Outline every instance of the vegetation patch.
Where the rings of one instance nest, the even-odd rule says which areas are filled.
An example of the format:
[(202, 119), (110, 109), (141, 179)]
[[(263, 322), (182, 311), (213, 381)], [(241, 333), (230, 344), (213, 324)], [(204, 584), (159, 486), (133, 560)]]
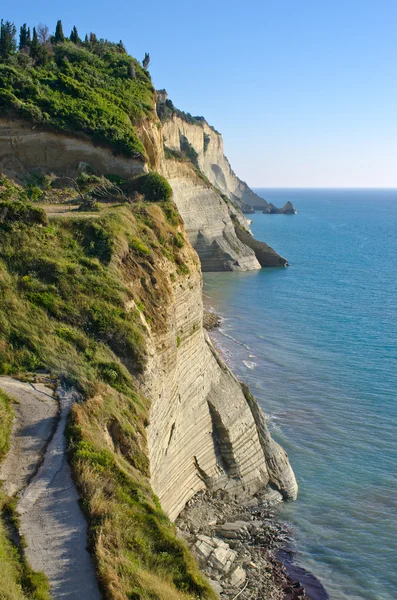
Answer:
[(182, 155), (183, 155), (198, 169), (199, 169), (198, 160), (198, 154), (196, 151), (185, 136), (181, 134), (180, 137), (180, 146)]
[(127, 187), (127, 191), (135, 191), (144, 196), (146, 201), (151, 202), (166, 202), (172, 199), (172, 188), (166, 179), (160, 174), (153, 172), (136, 177), (128, 182)]
[(79, 37), (76, 29), (69, 38), (55, 34), (51, 36), (47, 27), (42, 25), (34, 29), (32, 37), (27, 27), (21, 34), (18, 48), (13, 23), (4, 22), (2, 32), (0, 54), (0, 109), (2, 113), (9, 112), (43, 127), (74, 134), (78, 132), (90, 135), (97, 142), (111, 147), (115, 152), (143, 160), (147, 156), (136, 132), (136, 125), (144, 118), (154, 119), (155, 114), (153, 109), (155, 94), (148, 71), (135, 59), (128, 55), (122, 43), (115, 44), (106, 40), (98, 40), (93, 33), (83, 41)]

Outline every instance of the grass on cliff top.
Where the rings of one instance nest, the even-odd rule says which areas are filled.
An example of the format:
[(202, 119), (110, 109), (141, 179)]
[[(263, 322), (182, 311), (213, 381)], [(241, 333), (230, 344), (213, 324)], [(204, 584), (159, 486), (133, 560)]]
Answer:
[[(188, 275), (192, 254), (185, 242), (180, 218), (171, 201), (149, 204), (144, 201), (102, 209), (98, 217), (82, 219), (72, 213), (67, 218), (47, 220), (45, 213), (27, 202), (24, 190), (2, 177), (0, 188), (0, 374), (21, 375), (44, 370), (80, 390), (84, 401), (74, 406), (68, 434), (71, 463), (89, 525), (89, 539), (104, 597), (110, 600), (186, 600), (192, 598), (211, 599), (215, 597), (183, 542), (177, 539), (175, 529), (163, 512), (150, 486), (146, 432), (149, 416), (148, 402), (138, 391), (134, 377), (143, 369), (146, 358), (144, 317), (158, 332), (167, 324), (167, 303), (172, 301), (173, 283)], [(25, 215), (34, 208), (38, 218), (29, 221)], [(9, 212), (9, 203), (16, 204), (18, 210)], [(21, 219), (7, 217), (20, 213)]]
[(144, 119), (154, 117), (154, 91), (149, 74), (140, 64), (117, 45), (103, 40), (78, 44), (67, 42), (44, 46), (40, 57), (34, 58), (26, 53), (18, 52), (0, 61), (0, 114), (20, 117), (36, 124), (58, 131), (87, 134), (99, 143), (109, 146), (116, 152), (144, 160), (146, 156), (144, 148), (136, 133), (135, 126)]
[[(0, 597), (3, 600), (50, 600), (48, 583), (44, 575), (32, 571), (24, 558), (21, 549), (17, 548), (10, 539), (9, 530), (10, 524), (6, 527), (6, 516), (9, 512), (9, 506), (6, 498), (0, 488), (0, 580), (1, 584)], [(0, 389), (0, 462), (3, 460), (9, 448), (13, 415), (12, 401)]]

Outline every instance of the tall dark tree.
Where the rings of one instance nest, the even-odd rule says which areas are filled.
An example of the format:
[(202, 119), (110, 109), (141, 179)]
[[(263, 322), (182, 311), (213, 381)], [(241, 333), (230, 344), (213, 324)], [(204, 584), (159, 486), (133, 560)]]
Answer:
[(89, 41), (91, 44), (95, 44), (97, 42), (97, 38), (95, 33), (91, 32), (89, 37)]
[(78, 44), (81, 43), (81, 39), (79, 37), (77, 28), (74, 26), (71, 32), (70, 37), (70, 41), (74, 43), (74, 44)]
[(26, 23), (20, 27), (19, 44), (19, 50), (21, 50), (26, 47), (29, 46), (30, 42), (30, 28), (27, 27)]
[(118, 52), (123, 54), (127, 54), (126, 49), (122, 40), (120, 40), (120, 41), (117, 45)]
[(38, 37), (38, 35), (35, 27), (33, 27), (32, 38), (32, 40), (30, 46), (30, 54), (33, 59), (37, 59), (39, 55), (39, 51), (40, 47)]
[(149, 53), (145, 53), (145, 56), (142, 62), (143, 67), (146, 69), (147, 69), (150, 63), (150, 57)]
[(11, 54), (16, 51), (17, 46), (15, 37), (16, 35), (16, 28), (13, 22), (1, 20), (0, 33), (0, 58), (5, 59)]
[(61, 43), (65, 41), (65, 38), (63, 32), (63, 28), (61, 20), (58, 20), (56, 26), (54, 40), (56, 44), (59, 43)]

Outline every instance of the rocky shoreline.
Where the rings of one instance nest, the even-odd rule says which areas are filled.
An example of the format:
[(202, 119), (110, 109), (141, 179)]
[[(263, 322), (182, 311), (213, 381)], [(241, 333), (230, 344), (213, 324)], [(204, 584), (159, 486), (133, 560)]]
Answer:
[(281, 500), (281, 496), (277, 491), (269, 490), (243, 504), (236, 501), (223, 491), (212, 492), (200, 492), (190, 500), (176, 521), (180, 536), (186, 541), (198, 560), (201, 569), (208, 578), (221, 600), (305, 600), (328, 600), (328, 594), (319, 581), (310, 573), (293, 563), (293, 553), (290, 549), (291, 535), (287, 525), (277, 520), (277, 505)]

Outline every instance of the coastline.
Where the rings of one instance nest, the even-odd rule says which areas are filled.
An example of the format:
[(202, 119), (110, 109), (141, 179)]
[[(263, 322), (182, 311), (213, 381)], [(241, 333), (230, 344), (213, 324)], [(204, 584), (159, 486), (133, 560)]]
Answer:
[[(277, 507), (282, 501), (273, 490), (264, 490), (263, 494), (257, 493), (252, 501), (245, 504), (234, 503), (230, 498), (219, 494), (202, 493), (193, 498), (178, 517), (177, 525), (181, 535), (194, 552), (199, 536), (223, 536), (219, 524), (226, 521), (234, 523), (253, 522), (260, 525), (252, 528), (248, 527), (248, 532), (242, 527), (236, 535), (239, 549), (245, 554), (245, 561), (248, 566), (246, 588), (241, 587), (238, 597), (242, 600), (261, 600), (265, 592), (267, 600), (275, 600), (279, 598), (286, 600), (329, 600), (329, 594), (320, 580), (311, 572), (295, 562), (296, 551), (292, 549), (296, 541), (292, 536), (288, 524), (279, 520)], [(229, 362), (228, 357), (222, 350), (212, 333), (222, 326), (223, 316), (215, 312), (209, 295), (204, 295), (204, 325), (215, 347), (225, 362)], [(200, 566), (212, 583), (219, 583), (213, 570), (196, 550)], [(261, 569), (264, 573), (269, 585), (267, 589), (258, 583), (262, 578), (258, 576)], [(223, 590), (220, 598), (233, 598), (233, 590)], [(250, 579), (255, 585), (255, 590), (258, 595), (252, 596), (253, 589), (249, 584)], [(254, 565), (249, 573), (250, 565)]]

